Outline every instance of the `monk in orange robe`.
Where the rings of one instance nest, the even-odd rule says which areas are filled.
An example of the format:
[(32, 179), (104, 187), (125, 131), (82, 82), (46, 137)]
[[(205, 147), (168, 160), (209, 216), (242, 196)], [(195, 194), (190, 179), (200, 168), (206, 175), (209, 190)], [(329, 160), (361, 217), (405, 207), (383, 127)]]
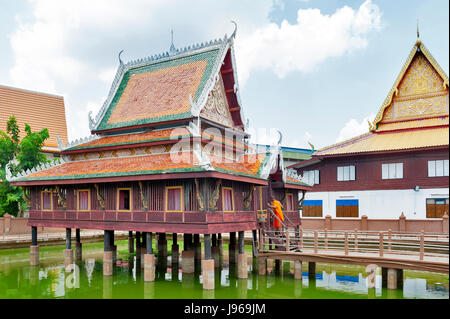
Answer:
[(277, 229), (281, 228), (282, 225), (279, 220), (284, 221), (284, 219), (282, 209), (284, 208), (283, 205), (272, 196), (271, 197), (271, 203), (266, 204), (273, 210), (275, 214), (278, 218), (274, 218), (274, 228)]

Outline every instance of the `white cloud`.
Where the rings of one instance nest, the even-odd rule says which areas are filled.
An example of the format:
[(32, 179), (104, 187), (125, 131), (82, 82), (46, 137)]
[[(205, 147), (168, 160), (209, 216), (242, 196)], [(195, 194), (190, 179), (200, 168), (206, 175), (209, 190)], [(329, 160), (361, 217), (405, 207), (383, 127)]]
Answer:
[[(175, 45), (178, 47), (219, 37), (234, 30), (230, 20), (238, 21), (238, 36), (236, 40), (236, 51), (240, 85), (246, 81), (252, 70), (269, 69), (281, 77), (294, 70), (307, 71), (330, 56), (336, 56), (367, 46), (367, 34), (378, 26), (380, 14), (378, 8), (369, 1), (364, 2), (357, 10), (347, 7), (343, 7), (330, 16), (321, 14), (318, 9), (298, 10), (297, 23), (292, 25), (285, 21), (279, 26), (269, 22), (269, 13), (274, 4), (273, 0), (250, 1), (246, 0), (232, 0), (225, 2), (197, 0), (192, 3), (180, 0), (157, 0), (153, 1), (133, 0), (126, 1), (118, 0), (29, 0), (31, 7), (31, 19), (17, 16), (18, 29), (9, 37), (15, 64), (10, 68), (11, 85), (33, 90), (64, 95), (70, 140), (89, 134), (87, 116), (88, 110), (97, 110), (104, 103), (102, 99), (108, 92), (117, 68), (117, 54), (120, 49), (126, 49), (122, 60), (140, 58), (167, 50), (170, 44), (170, 28), (175, 30)], [(269, 134), (260, 138), (270, 144), (278, 138)]]
[(359, 120), (354, 119), (350, 119), (340, 131), (338, 138), (337, 137), (336, 142), (339, 142), (344, 141), (368, 132), (369, 130), (369, 126), (368, 121), (372, 122), (375, 117), (374, 113), (370, 115), (366, 117), (360, 122), (357, 121)]
[(298, 9), (296, 24), (291, 24), (284, 19), (279, 27), (276, 23), (270, 23), (249, 33), (242, 35), (237, 41), (237, 61), (240, 74), (240, 83), (245, 83), (252, 70), (271, 70), (282, 79), (290, 71), (310, 71), (317, 65), (330, 57), (341, 56), (355, 50), (365, 48), (368, 43), (367, 36), (372, 31), (380, 28), (381, 13), (378, 7), (369, 0), (366, 0), (357, 10), (344, 6), (331, 15), (322, 14), (319, 9)]

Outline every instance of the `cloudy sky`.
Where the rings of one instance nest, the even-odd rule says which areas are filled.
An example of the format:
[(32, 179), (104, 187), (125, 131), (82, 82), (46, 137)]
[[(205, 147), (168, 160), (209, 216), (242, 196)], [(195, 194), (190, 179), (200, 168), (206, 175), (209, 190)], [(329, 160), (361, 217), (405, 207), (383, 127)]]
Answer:
[(177, 48), (230, 35), (234, 28), (230, 20), (238, 22), (238, 29), (235, 49), (241, 96), (245, 116), (250, 119), (251, 130), (257, 142), (271, 142), (270, 132), (277, 127), (284, 134), (283, 145), (309, 148), (308, 141), (315, 145), (316, 149), (367, 132), (367, 120), (374, 117), (386, 96), (416, 40), (416, 26), (419, 19), (421, 39), (447, 74), (449, 69), (449, 0), (251, 0), (206, 1), (199, 0), (0, 0), (0, 84), (55, 94), (64, 96), (70, 140), (89, 135), (87, 115), (90, 110), (95, 115), (106, 98), (118, 65), (118, 52), (123, 49), (122, 58), (125, 62), (168, 51), (171, 39), (169, 30), (174, 29), (174, 43)]

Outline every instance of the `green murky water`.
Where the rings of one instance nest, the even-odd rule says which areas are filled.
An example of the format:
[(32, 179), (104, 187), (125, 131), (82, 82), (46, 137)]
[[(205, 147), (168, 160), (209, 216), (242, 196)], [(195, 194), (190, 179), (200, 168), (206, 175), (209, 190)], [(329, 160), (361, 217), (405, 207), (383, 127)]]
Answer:
[[(249, 275), (247, 280), (237, 279), (237, 269), (224, 262), (223, 267), (215, 272), (215, 291), (206, 291), (202, 290), (202, 279), (200, 273), (190, 275), (182, 274), (181, 269), (173, 268), (169, 258), (167, 263), (159, 261), (155, 282), (146, 284), (143, 279), (143, 269), (135, 261), (135, 257), (127, 254), (127, 241), (117, 241), (118, 257), (121, 261), (120, 266), (115, 266), (113, 277), (103, 277), (102, 272), (102, 242), (83, 244), (83, 261), (78, 263), (75, 270), (67, 272), (63, 264), (63, 246), (40, 247), (40, 265), (35, 267), (29, 266), (29, 248), (0, 250), (0, 299), (17, 298), (67, 298), (71, 299), (84, 298), (153, 298), (176, 299), (180, 298), (195, 299), (268, 299), (294, 299), (298, 298), (311, 299), (381, 299), (418, 298), (449, 299), (448, 275), (409, 271), (404, 271), (405, 279), (403, 289), (392, 291), (381, 288), (381, 276), (377, 273), (375, 289), (367, 289), (365, 267), (322, 264), (316, 264), (317, 280), (309, 280), (306, 271), (303, 275), (303, 280), (294, 280), (292, 265), (285, 261), (280, 272), (271, 271), (267, 276), (257, 276), (257, 261), (249, 262)], [(224, 244), (224, 252), (228, 251)], [(304, 269), (308, 269), (305, 262)]]

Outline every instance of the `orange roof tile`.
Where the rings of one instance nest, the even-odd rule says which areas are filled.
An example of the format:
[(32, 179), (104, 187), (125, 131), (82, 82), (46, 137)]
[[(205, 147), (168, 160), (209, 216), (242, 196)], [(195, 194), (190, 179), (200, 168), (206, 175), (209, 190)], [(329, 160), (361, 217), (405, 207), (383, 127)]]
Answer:
[(381, 133), (371, 133), (365, 134), (357, 138), (345, 141), (341, 143), (320, 150), (315, 153), (313, 157), (322, 156), (370, 152), (401, 150), (441, 146), (449, 145), (449, 127), (443, 127), (439, 128), (421, 129), (397, 132)]
[(6, 124), (11, 114), (15, 115), (21, 132), (21, 137), (24, 137), (24, 124), (26, 123), (30, 125), (33, 132), (46, 128), (49, 130), (49, 138), (44, 142), (44, 147), (58, 148), (57, 137), (58, 135), (64, 143), (67, 143), (67, 129), (66, 122), (64, 101), (63, 97), (20, 89), (0, 85), (0, 130), (6, 131)]
[(162, 140), (167, 140), (171, 138), (171, 136), (175, 137), (184, 136), (189, 136), (192, 134), (184, 127), (178, 127), (180, 128), (158, 130), (146, 132), (125, 134), (108, 136), (102, 137), (98, 139), (82, 144), (72, 147), (66, 150), (86, 149), (91, 148), (105, 147), (109, 146), (134, 144)]

